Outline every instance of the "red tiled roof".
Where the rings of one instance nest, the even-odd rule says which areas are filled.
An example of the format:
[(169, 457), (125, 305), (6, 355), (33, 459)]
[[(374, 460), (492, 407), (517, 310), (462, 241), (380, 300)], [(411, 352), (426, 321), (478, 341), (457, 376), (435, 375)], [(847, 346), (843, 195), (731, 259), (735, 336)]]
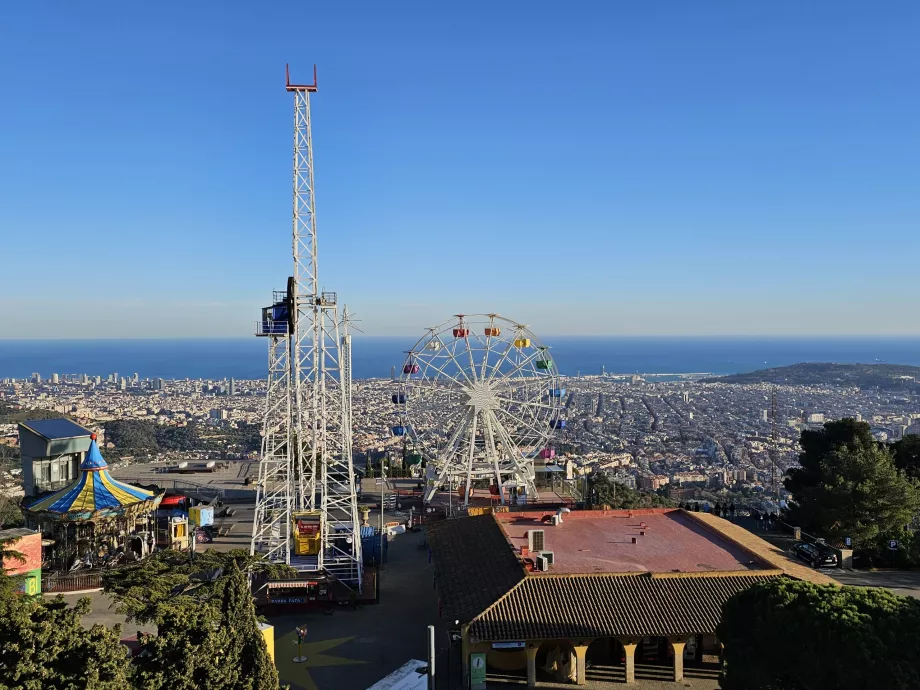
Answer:
[(619, 636), (714, 634), (724, 602), (738, 591), (783, 574), (778, 568), (713, 572), (631, 572), (584, 574), (527, 573), (494, 514), (438, 522), (429, 527), (429, 540), (445, 619), (471, 623), (470, 635), (482, 640), (508, 640)]
[(722, 605), (731, 596), (757, 583), (772, 579), (776, 574), (753, 573), (733, 575), (658, 577), (649, 574), (575, 575), (528, 577), (492, 606), (474, 619), (470, 627), (470, 636), (485, 640), (515, 640), (615, 636), (656, 636), (702, 634), (713, 634), (720, 619)]

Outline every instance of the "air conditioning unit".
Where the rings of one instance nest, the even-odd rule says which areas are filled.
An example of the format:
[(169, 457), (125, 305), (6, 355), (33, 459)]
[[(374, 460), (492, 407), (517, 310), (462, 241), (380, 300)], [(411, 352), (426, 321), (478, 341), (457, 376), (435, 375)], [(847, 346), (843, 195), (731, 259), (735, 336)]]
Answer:
[(545, 546), (545, 534), (544, 530), (530, 530), (527, 532), (528, 542), (528, 547), (531, 553), (537, 553), (544, 550)]
[(541, 555), (537, 557), (537, 565), (539, 570), (544, 572), (549, 570), (549, 565), (550, 565), (549, 561), (546, 557)]
[(548, 565), (554, 565), (554, 551), (543, 551), (538, 555), (543, 558), (547, 561)]

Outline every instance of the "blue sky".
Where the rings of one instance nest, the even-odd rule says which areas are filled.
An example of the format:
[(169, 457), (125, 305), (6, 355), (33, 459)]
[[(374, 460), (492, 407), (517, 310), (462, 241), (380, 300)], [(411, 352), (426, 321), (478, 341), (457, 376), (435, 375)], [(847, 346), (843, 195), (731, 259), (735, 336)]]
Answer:
[(0, 23), (0, 336), (247, 336), (262, 304), (290, 273), (291, 100), (282, 87), (286, 61), (299, 81), (318, 63), (320, 92), (313, 99), (314, 136), (321, 282), (347, 302), (368, 334), (411, 334), (456, 312), (499, 311), (548, 334), (920, 334), (918, 262), (920, 255), (920, 95), (918, 91), (920, 7), (916, 2), (598, 2), (304, 2), (10, 3)]

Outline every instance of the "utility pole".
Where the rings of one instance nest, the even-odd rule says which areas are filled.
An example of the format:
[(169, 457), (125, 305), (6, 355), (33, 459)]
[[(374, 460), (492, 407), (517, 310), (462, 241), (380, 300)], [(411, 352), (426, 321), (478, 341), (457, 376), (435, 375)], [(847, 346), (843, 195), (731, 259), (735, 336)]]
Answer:
[(428, 625), (428, 637), (427, 641), (428, 653), (427, 682), (427, 690), (435, 690), (436, 685), (435, 680), (435, 625)]
[(776, 386), (771, 386), (771, 445), (770, 449), (771, 469), (771, 482), (778, 510), (779, 508), (779, 490), (776, 484), (776, 453), (778, 445), (777, 420), (777, 411)]
[(379, 554), (378, 577), (378, 585), (379, 583), (379, 572), (383, 570), (384, 552), (384, 541), (385, 537), (384, 528), (384, 506), (386, 482), (386, 458), (381, 458), (381, 496), (380, 519), (380, 531)]

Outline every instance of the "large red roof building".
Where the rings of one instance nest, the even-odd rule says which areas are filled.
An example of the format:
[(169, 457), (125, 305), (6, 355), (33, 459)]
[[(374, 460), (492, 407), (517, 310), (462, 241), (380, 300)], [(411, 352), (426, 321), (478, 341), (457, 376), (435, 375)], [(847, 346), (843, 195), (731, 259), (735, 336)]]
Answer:
[(784, 575), (822, 583), (835, 581), (786, 557), (781, 551), (730, 522), (714, 516), (675, 509), (648, 509), (631, 511), (511, 512), (456, 519), (432, 525), (429, 536), (443, 617), (461, 631), (465, 677), (471, 656), (485, 654), (490, 671), (525, 674), (531, 688), (541, 679), (585, 681), (588, 662), (611, 668), (612, 676), (632, 683), (638, 660), (668, 664), (670, 679), (682, 680), (686, 663), (715, 673), (720, 648), (715, 634), (725, 600), (756, 583)]

